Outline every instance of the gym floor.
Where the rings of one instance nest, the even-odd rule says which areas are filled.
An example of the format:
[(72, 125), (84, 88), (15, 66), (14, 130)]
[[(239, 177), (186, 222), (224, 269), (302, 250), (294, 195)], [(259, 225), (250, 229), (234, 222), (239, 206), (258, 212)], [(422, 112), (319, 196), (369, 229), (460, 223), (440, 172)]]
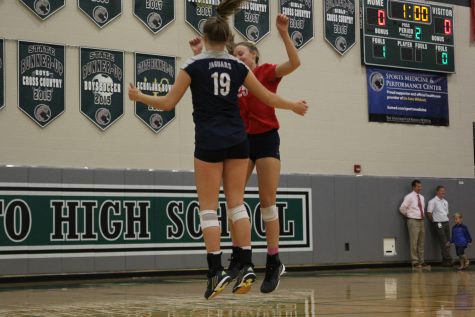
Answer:
[(187, 317), (303, 317), (326, 316), (435, 316), (439, 317), (458, 316), (475, 316), (475, 270), (471, 269), (459, 272), (453, 269), (435, 267), (430, 270), (419, 271), (408, 268), (384, 268), (326, 271), (289, 272), (283, 276), (278, 290), (270, 294), (260, 294), (259, 288), (263, 273), (258, 273), (258, 279), (250, 293), (243, 295), (235, 295), (231, 293), (231, 285), (213, 300), (208, 301), (203, 298), (206, 281), (203, 276), (181, 276), (124, 278), (112, 280), (93, 280), (23, 283), (0, 283), (0, 317), (84, 316)]

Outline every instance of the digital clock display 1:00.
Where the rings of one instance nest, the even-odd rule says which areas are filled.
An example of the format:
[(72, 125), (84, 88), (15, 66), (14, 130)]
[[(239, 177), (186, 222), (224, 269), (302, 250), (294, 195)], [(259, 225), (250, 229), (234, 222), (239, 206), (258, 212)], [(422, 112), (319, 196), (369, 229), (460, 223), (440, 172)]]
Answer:
[(422, 5), (413, 3), (406, 3), (395, 1), (390, 1), (390, 18), (406, 21), (431, 24), (431, 13), (430, 6), (426, 5)]

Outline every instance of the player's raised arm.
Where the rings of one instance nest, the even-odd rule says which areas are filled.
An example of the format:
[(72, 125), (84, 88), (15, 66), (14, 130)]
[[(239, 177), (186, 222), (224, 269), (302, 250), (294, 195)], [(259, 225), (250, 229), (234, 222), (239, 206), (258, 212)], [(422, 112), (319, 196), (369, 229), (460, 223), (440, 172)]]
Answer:
[(191, 83), (191, 78), (186, 71), (180, 70), (176, 79), (176, 80), (171, 89), (165, 96), (153, 96), (142, 93), (134, 84), (130, 83), (129, 87), (128, 94), (130, 100), (137, 101), (148, 105), (161, 110), (168, 111), (174, 109), (177, 104), (181, 99)]
[(289, 19), (286, 15), (278, 14), (276, 21), (276, 26), (284, 44), (287, 53), (288, 59), (285, 63), (280, 64), (276, 67), (275, 76), (278, 78), (285, 76), (291, 73), (299, 67), (301, 63), (299, 57), (298, 52), (292, 41), (288, 32)]

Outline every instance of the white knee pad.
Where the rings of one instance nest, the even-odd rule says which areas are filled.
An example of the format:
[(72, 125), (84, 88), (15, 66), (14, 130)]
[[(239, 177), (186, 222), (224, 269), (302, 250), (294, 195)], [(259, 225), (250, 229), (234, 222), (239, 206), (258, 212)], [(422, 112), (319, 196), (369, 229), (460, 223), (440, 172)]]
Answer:
[(261, 216), (264, 222), (268, 222), (273, 221), (279, 218), (278, 211), (276, 205), (274, 205), (264, 208), (260, 208), (261, 214)]
[(228, 214), (229, 218), (233, 223), (237, 221), (238, 220), (247, 218), (248, 220), (249, 218), (249, 216), (244, 205), (245, 204), (241, 204), (229, 210), (228, 209)]
[(217, 213), (215, 210), (203, 210), (199, 212), (201, 228), (202, 230), (211, 227), (219, 227), (219, 223)]

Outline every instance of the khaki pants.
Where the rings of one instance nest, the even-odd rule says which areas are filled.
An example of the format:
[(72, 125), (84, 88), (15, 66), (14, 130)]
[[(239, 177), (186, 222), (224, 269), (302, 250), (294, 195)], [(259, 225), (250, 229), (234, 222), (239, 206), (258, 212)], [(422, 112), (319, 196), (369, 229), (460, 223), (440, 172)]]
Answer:
[(411, 261), (413, 265), (421, 264), (424, 263), (424, 220), (414, 219), (409, 218), (407, 221), (408, 230), (409, 234), (410, 246)]

